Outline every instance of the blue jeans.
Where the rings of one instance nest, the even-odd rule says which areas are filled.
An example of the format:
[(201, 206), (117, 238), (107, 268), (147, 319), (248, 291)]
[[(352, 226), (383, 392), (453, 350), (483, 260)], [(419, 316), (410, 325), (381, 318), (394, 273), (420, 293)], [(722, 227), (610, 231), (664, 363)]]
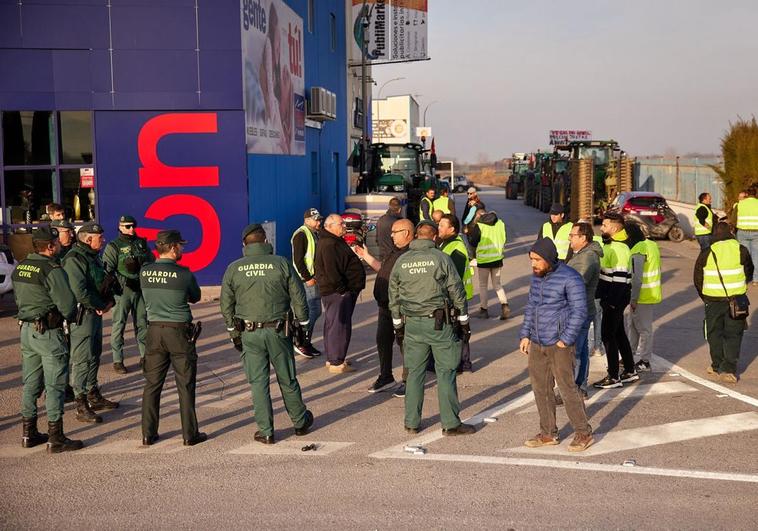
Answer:
[[(758, 230), (737, 230), (737, 238), (741, 245), (745, 246), (748, 250), (754, 264), (758, 264)], [(758, 282), (758, 272), (754, 272), (752, 282)], [(751, 279), (746, 279), (747, 283), (751, 281)]]
[(311, 335), (317, 320), (320, 316), (322, 312), (320, 291), (316, 283), (312, 286), (304, 285), (305, 292), (309, 315), (309, 331)]
[(588, 336), (590, 325), (593, 322), (594, 316), (588, 317), (581, 327), (576, 340), (575, 347), (575, 355), (576, 359), (575, 370), (575, 382), (577, 386), (583, 390), (587, 390), (587, 381), (589, 369), (589, 355)]
[(703, 235), (697, 235), (696, 238), (700, 246), (700, 249), (703, 250), (709, 248), (711, 244), (711, 236), (710, 234), (707, 234)]

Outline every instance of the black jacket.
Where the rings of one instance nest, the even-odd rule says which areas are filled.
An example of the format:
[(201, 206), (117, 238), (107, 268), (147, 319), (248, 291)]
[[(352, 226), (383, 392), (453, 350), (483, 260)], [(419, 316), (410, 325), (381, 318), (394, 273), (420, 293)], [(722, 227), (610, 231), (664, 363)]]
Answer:
[(373, 294), (378, 306), (381, 308), (388, 309), (389, 299), (389, 278), (393, 268), (398, 258), (409, 250), (409, 245), (399, 249), (393, 245), (392, 252), (385, 257), (378, 272), (375, 280)]
[[(706, 296), (702, 294), (703, 279), (704, 275), (703, 270), (711, 251), (710, 247), (701, 251), (694, 265), (693, 278), (693, 282), (698, 293), (702, 300), (707, 302), (724, 301), (728, 299), (727, 297), (716, 297)], [(740, 263), (743, 267), (747, 281), (748, 283), (753, 278), (754, 270), (754, 266), (748, 249), (744, 246), (740, 244)], [(712, 243), (734, 238), (730, 233), (724, 234), (714, 233)]]
[(362, 262), (344, 240), (325, 230), (321, 230), (316, 250), (314, 267), (316, 280), (322, 296), (340, 293), (350, 292), (356, 295), (365, 288), (366, 276)]
[[(304, 282), (310, 281), (313, 277), (308, 270), (305, 261), (305, 256), (307, 252), (308, 241), (306, 236), (301, 230), (295, 234), (292, 240), (292, 247), (293, 253), (292, 257), (294, 266)], [(318, 232), (313, 236), (318, 244)]]
[(388, 211), (378, 219), (376, 226), (377, 241), (379, 248), (379, 257), (380, 261), (392, 254), (395, 249), (391, 234), (392, 226), (396, 220), (403, 219), (401, 215)]

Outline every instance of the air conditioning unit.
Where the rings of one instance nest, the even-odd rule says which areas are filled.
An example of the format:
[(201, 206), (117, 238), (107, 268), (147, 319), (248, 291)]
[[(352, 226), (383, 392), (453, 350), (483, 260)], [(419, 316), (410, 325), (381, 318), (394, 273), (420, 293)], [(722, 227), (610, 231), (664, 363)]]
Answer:
[(336, 119), (336, 94), (322, 87), (311, 87), (310, 92), (310, 97), (308, 103), (308, 118), (312, 120), (321, 121), (332, 120)]

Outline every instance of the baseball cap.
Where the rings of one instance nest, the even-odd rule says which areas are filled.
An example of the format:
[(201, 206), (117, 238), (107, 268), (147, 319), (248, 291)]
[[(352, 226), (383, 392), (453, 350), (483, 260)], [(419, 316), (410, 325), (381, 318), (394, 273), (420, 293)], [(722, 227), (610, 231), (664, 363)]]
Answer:
[(242, 232), (242, 240), (245, 240), (246, 237), (253, 232), (260, 231), (264, 231), (263, 226), (259, 223), (251, 223), (244, 228)]
[(308, 208), (304, 213), (304, 219), (313, 218), (317, 220), (321, 220), (324, 218), (316, 208)]
[(187, 242), (182, 238), (181, 233), (177, 230), (164, 230), (157, 233), (156, 243), (163, 244), (176, 244), (174, 243), (186, 244)]
[(551, 215), (555, 215), (564, 214), (564, 207), (559, 203), (553, 203), (551, 206), (549, 213)]
[(103, 234), (104, 232), (103, 226), (94, 221), (89, 221), (81, 226), (79, 232), (83, 234)]
[(53, 227), (41, 226), (32, 232), (32, 241), (53, 241), (59, 237), (57, 229)]

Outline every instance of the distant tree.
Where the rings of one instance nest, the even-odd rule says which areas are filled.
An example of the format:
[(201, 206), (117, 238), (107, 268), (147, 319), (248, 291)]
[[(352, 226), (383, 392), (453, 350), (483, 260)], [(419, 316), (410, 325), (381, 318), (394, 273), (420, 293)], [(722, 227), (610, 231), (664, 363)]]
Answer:
[(750, 120), (739, 119), (736, 123), (730, 123), (730, 127), (722, 139), (721, 143), (723, 163), (723, 167), (718, 165), (711, 165), (711, 167), (722, 179), (725, 198), (725, 205), (732, 205), (736, 200), (739, 192), (758, 182), (758, 123), (754, 117)]

